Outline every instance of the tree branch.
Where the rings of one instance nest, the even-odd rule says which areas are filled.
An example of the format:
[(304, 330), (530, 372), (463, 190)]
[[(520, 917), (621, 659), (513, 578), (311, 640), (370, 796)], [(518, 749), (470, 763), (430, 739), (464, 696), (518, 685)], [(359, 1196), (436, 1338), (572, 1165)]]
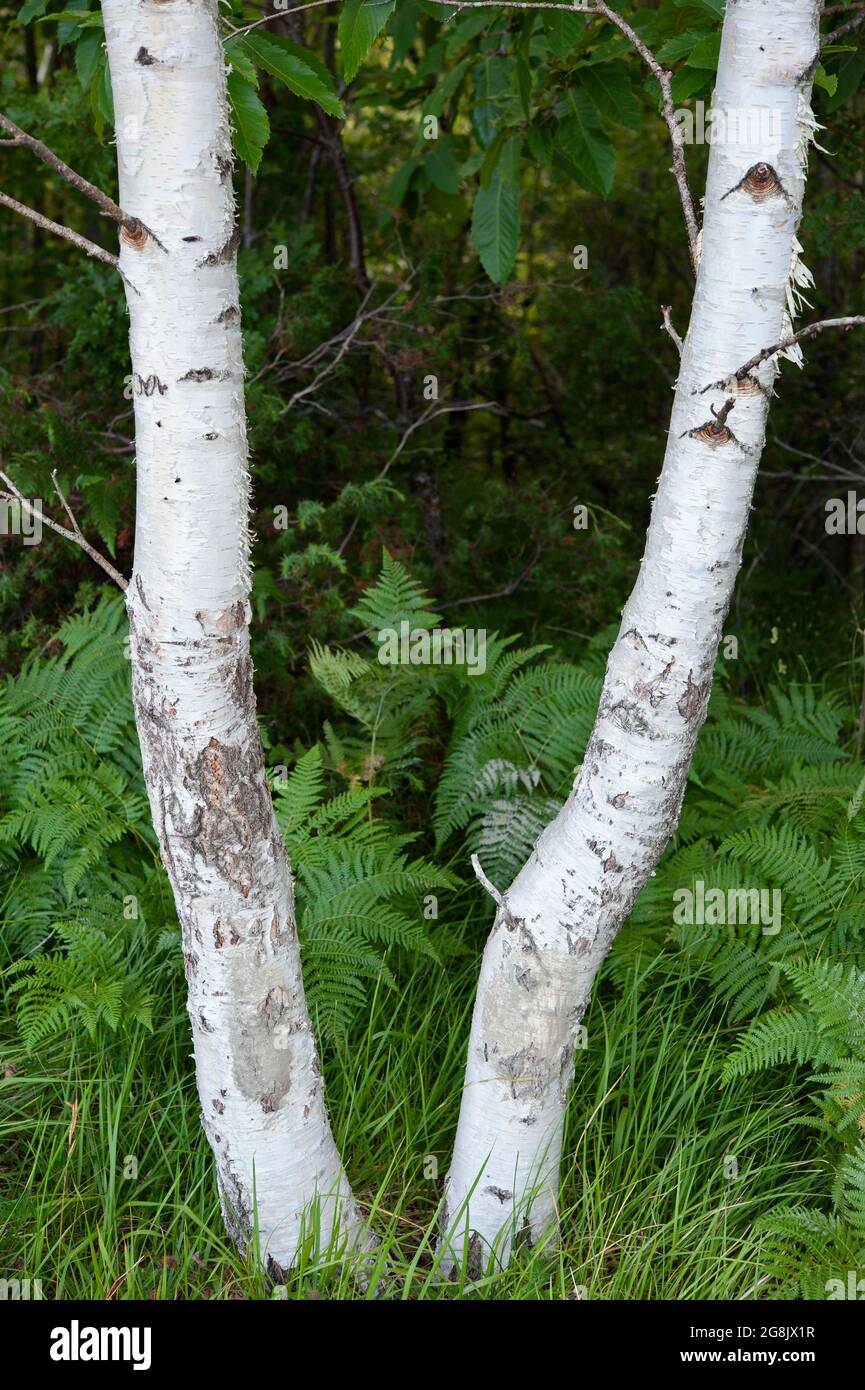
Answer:
[(119, 257), (105, 250), (78, 233), (50, 219), (0, 191), (0, 204), (4, 205), (29, 219), (43, 229), (70, 241), (84, 251), (87, 255), (119, 270)]
[(128, 581), (102, 556), (92, 547), (83, 535), (56, 478), (56, 470), (51, 474), (54, 486), (73, 528), (69, 530), (51, 519), (25, 499), (13, 482), (4, 471), (0, 470), (0, 480), (10, 491), (0, 494), (7, 501), (16, 500), (29, 515), (37, 519), (55, 532), (78, 546), (98, 565), (102, 568), (124, 592), (128, 586)]
[(865, 325), (865, 314), (824, 320), (804, 327), (775, 344), (760, 351), (724, 380), (713, 382), (701, 389), (700, 395), (714, 389), (724, 389), (734, 380), (738, 382), (749, 375), (752, 370), (767, 359), (797, 343), (816, 335), (829, 328), (841, 328), (847, 330), (855, 326)]
[(667, 305), (661, 306), (663, 318), (663, 322), (661, 326), (668, 334), (676, 345), (680, 358), (683, 351), (683, 340), (674, 327), (671, 318), (671, 306)]
[(841, 25), (833, 31), (822, 38), (820, 46), (821, 51), (834, 43), (839, 39), (865, 21), (865, 13), (856, 16), (852, 19)]
[(106, 216), (125, 229), (131, 238), (138, 239), (144, 231), (155, 243), (165, 250), (158, 238), (139, 219), (126, 214), (110, 196), (75, 171), (41, 141), (23, 130), (7, 116), (0, 111), (0, 126), (8, 131), (13, 137), (16, 145), (26, 147), (69, 184), (94, 202)]

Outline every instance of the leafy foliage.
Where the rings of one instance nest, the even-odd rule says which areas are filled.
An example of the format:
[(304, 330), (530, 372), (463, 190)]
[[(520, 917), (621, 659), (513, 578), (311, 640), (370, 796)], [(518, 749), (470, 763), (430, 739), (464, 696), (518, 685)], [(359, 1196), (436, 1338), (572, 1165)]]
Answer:
[(285, 784), (277, 783), (276, 810), (295, 874), (300, 934), (304, 950), (304, 973), (311, 1011), (327, 1033), (344, 1033), (353, 1016), (367, 1001), (365, 981), (383, 980), (392, 987), (395, 978), (376, 947), (401, 948), (415, 956), (440, 960), (423, 918), (423, 898), (437, 890), (453, 890), (459, 883), (452, 874), (423, 859), (411, 860), (402, 852), (413, 836), (397, 835), (373, 815), (374, 803), (382, 793), (356, 784), (340, 795), (325, 800), (325, 781), (320, 749), (317, 745), (302, 756)]

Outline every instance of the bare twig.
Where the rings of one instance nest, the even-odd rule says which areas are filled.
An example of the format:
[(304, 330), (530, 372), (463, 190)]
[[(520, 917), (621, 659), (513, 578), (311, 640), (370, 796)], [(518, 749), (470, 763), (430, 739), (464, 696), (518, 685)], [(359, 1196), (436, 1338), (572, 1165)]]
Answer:
[(449, 405), (428, 406), (405, 430), (396, 448), (379, 473), (378, 478), (384, 478), (401, 453), (412, 434), (420, 427), (443, 415), (461, 412), (471, 412), (479, 410), (489, 410), (499, 414), (506, 413), (498, 403), (489, 401), (476, 403), (456, 403)]
[(688, 181), (684, 150), (684, 133), (681, 125), (676, 121), (672, 87), (672, 73), (661, 65), (629, 24), (614, 10), (600, 0), (595, 0), (587, 9), (603, 16), (627, 38), (656, 78), (661, 88), (664, 118), (671, 139), (673, 160), (672, 171), (677, 184), (688, 239), (692, 267), (695, 275), (699, 265), (699, 229), (696, 209)]
[(543, 551), (542, 543), (537, 543), (533, 554), (528, 563), (516, 577), (502, 588), (494, 592), (457, 599), (437, 606), (443, 611), (453, 607), (482, 602), (487, 602), (510, 596), (523, 582), (533, 570)]
[(852, 19), (841, 25), (833, 31), (826, 35), (821, 40), (821, 50), (830, 46), (842, 37), (865, 21), (865, 13), (857, 15)]
[(505, 895), (500, 892), (486, 875), (481, 866), (478, 855), (473, 853), (470, 861), (475, 874), (478, 880), (500, 910), (510, 916), (510, 914)]
[(152, 232), (140, 220), (125, 213), (120, 206), (103, 191), (75, 171), (40, 140), (21, 129), (8, 117), (0, 111), (0, 126), (10, 132), (17, 144), (26, 147), (69, 184), (94, 202), (106, 216), (120, 226), (124, 227), (131, 236), (139, 236), (143, 230), (160, 246), (165, 249)]
[(667, 305), (661, 306), (663, 318), (661, 327), (666, 331), (673, 341), (677, 348), (680, 358), (683, 351), (683, 340), (674, 327), (671, 318), (671, 306)]
[(740, 382), (749, 375), (752, 370), (767, 359), (797, 343), (831, 328), (839, 328), (847, 330), (855, 326), (865, 325), (865, 314), (824, 320), (804, 327), (773, 345), (762, 350), (751, 358), (727, 378), (711, 383), (702, 389), (700, 395), (714, 389), (725, 389), (733, 380)]
[(289, 412), (298, 401), (317, 390), (322, 381), (334, 371), (351, 346), (365, 319), (364, 309), (373, 291), (372, 285), (367, 291), (360, 306), (360, 311), (343, 338), (342, 344), (332, 360), (322, 369), (308, 386), (295, 392), (279, 413), (280, 417)]
[(106, 572), (124, 592), (128, 586), (128, 581), (102, 556), (92, 547), (83, 535), (56, 479), (56, 470), (52, 475), (53, 483), (72, 525), (72, 531), (60, 525), (31, 504), (21, 493), (5, 472), (0, 469), (0, 479), (9, 491), (0, 495), (7, 501), (15, 500), (26, 510), (27, 514), (37, 519), (58, 534), (77, 545), (98, 565)]
[(68, 240), (84, 251), (87, 255), (119, 270), (119, 260), (117, 256), (105, 250), (73, 230), (55, 222), (0, 191), (0, 204), (6, 206), (29, 219), (42, 229)]

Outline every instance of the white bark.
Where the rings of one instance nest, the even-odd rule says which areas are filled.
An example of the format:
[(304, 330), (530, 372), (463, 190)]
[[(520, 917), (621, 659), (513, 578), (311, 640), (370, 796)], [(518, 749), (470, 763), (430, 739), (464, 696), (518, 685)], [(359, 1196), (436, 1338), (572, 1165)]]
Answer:
[[(727, 143), (713, 143), (709, 164), (700, 268), (675, 396), (666, 452), (640, 572), (611, 653), (595, 726), (571, 795), (505, 896), (485, 950), (472, 1026), (459, 1127), (446, 1190), (445, 1230), (450, 1234), (453, 1261), (461, 1262), (467, 1242), (470, 1269), (486, 1264), (492, 1249), (504, 1264), (520, 1230), (535, 1242), (551, 1237), (555, 1219), (564, 1109), (573, 1075), (575, 1030), (585, 1011), (599, 966), (676, 826), (697, 736), (704, 719), (718, 646), (740, 562), (777, 360), (764, 361), (742, 384), (726, 380), (748, 359), (783, 336), (793, 287), (806, 282), (795, 236), (801, 211), (807, 144), (814, 127), (808, 100), (818, 45), (818, 4), (813, 0), (728, 0), (713, 109), (726, 119)], [(717, 425), (712, 413), (734, 398), (726, 424)], [(733, 127), (731, 120), (750, 111), (755, 120)], [(723, 380), (725, 389), (702, 389)]]
[(216, 0), (102, 0), (116, 117), (121, 206), (153, 233), (122, 237), (120, 265), (126, 277), (134, 390), (137, 467), (137, 524), (134, 569), (128, 592), (136, 715), (152, 813), (182, 927), (198, 1087), (205, 1130), (214, 1151), (226, 1225), (242, 1248), (253, 1231), (255, 1198), (261, 1252), (277, 1277), (295, 1258), (305, 1210), (320, 1200), (322, 1237), (358, 1230), (358, 1218), (329, 1128), (318, 1061), (302, 986), (290, 869), (272, 809), (256, 720), (249, 647), (248, 481), (231, 144)]

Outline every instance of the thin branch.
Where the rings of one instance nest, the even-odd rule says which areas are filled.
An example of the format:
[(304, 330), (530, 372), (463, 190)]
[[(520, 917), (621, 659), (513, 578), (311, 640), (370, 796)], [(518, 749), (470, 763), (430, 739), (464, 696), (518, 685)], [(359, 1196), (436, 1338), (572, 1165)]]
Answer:
[(55, 532), (78, 546), (98, 565), (104, 570), (124, 592), (128, 586), (128, 581), (102, 556), (91, 546), (82, 533), (56, 479), (56, 472), (52, 474), (54, 485), (73, 527), (72, 531), (58, 524), (30, 503), (21, 493), (6, 473), (0, 470), (0, 480), (10, 491), (0, 495), (3, 499), (9, 501), (16, 500), (29, 515), (37, 519)]
[(384, 478), (401, 453), (412, 434), (420, 427), (443, 415), (461, 412), (470, 412), (487, 409), (499, 414), (507, 414), (497, 402), (481, 402), (477, 403), (456, 403), (451, 405), (433, 406), (428, 407), (407, 427), (396, 448), (379, 473), (378, 478)]
[(511, 927), (519, 926), (519, 920), (512, 911), (508, 902), (507, 893), (501, 893), (484, 873), (477, 854), (471, 854), (471, 864), (478, 881), (493, 900), (506, 923)]
[[(591, 7), (587, 5), (568, 3), (531, 3), (527, 0), (514, 0), (514, 3), (502, 3), (502, 0), (474, 0), (432, 0), (432, 3), (440, 4), (448, 8), (467, 9), (478, 8), (482, 9), (501, 8), (542, 11), (547, 10), (571, 13), (586, 13)], [(230, 31), (233, 37), (238, 37), (278, 18), (287, 18), (313, 9), (327, 7), (333, 0), (307, 0), (307, 2), (274, 12), (241, 27), (235, 27), (223, 18), (223, 22)], [(387, 3), (387, 0), (368, 0), (368, 8), (375, 8), (376, 3)]]
[(107, 217), (126, 230), (131, 237), (140, 237), (142, 231), (146, 232), (162, 250), (166, 250), (152, 232), (140, 220), (125, 213), (119, 205), (98, 187), (76, 172), (40, 140), (21, 129), (7, 116), (0, 111), (0, 126), (6, 129), (14, 138), (16, 144), (26, 147), (56, 173), (77, 190), (93, 201)]
[(666, 331), (673, 341), (677, 348), (680, 358), (683, 351), (683, 340), (676, 330), (672, 323), (671, 316), (671, 306), (667, 305), (661, 306), (663, 318), (661, 327)]
[(500, 892), (485, 874), (480, 863), (478, 855), (474, 852), (471, 856), (471, 865), (478, 880), (500, 910), (507, 914), (508, 910), (505, 896)]
[(53, 221), (0, 191), (0, 203), (28, 218), (43, 229), (70, 241), (84, 251), (87, 255), (119, 270), (119, 257), (105, 250), (73, 230)]
[(81, 533), (79, 525), (61, 488), (57, 476), (57, 470), (53, 469), (51, 474), (53, 486), (58, 497), (61, 502), (71, 524), (74, 533), (80, 537)]
[(865, 21), (865, 13), (856, 16), (822, 38), (820, 46), (822, 50), (835, 43), (838, 39), (842, 37)]
[(437, 606), (442, 611), (457, 606), (490, 601), (509, 596), (519, 587), (532, 571), (543, 551), (542, 543), (537, 543), (534, 553), (528, 563), (516, 578), (501, 589), (491, 593), (476, 595), (451, 601)]
[(688, 181), (684, 150), (684, 132), (681, 125), (676, 121), (672, 87), (672, 73), (664, 68), (626, 21), (601, 0), (595, 0), (587, 9), (599, 13), (622, 32), (636, 50), (656, 78), (661, 88), (664, 118), (671, 139), (673, 159), (672, 171), (677, 184), (689, 245), (692, 268), (696, 276), (699, 262), (699, 229), (696, 209)]
[(855, 326), (865, 325), (865, 315), (858, 315), (825, 320), (806, 326), (775, 344), (760, 351), (724, 380), (713, 382), (701, 390), (700, 395), (714, 389), (723, 389), (734, 380), (741, 382), (756, 367), (767, 359), (797, 343), (816, 335), (827, 329), (834, 328), (849, 329)]
[(360, 306), (360, 311), (346, 335), (338, 351), (330, 363), (325, 366), (308, 386), (295, 392), (286, 405), (279, 413), (279, 418), (289, 412), (298, 401), (316, 390), (324, 379), (334, 371), (350, 347), (352, 342), (363, 324), (365, 315), (363, 311), (373, 291), (373, 286), (369, 287)]

